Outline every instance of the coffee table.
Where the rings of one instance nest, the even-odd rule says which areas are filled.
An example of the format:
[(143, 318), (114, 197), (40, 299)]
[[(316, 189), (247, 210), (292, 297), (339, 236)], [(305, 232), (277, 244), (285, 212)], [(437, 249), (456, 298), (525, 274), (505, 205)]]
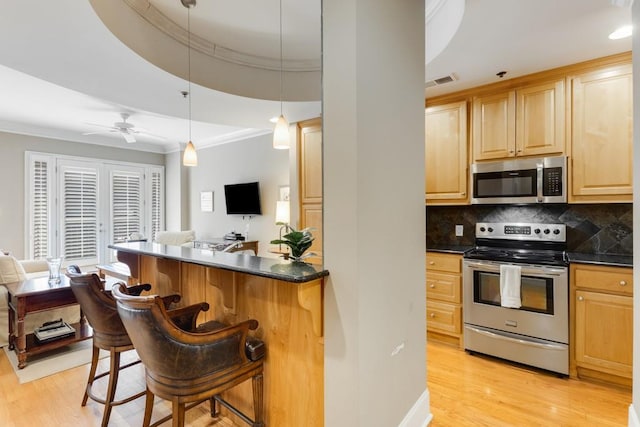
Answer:
[(49, 283), (47, 276), (29, 279), (4, 285), (8, 289), (9, 323), (9, 349), (16, 351), (18, 362), (18, 368), (23, 369), (27, 364), (27, 357), (44, 352), (92, 337), (92, 330), (88, 324), (81, 309), (79, 323), (71, 324), (76, 331), (75, 335), (42, 343), (38, 342), (33, 333), (25, 332), (25, 316), (29, 313), (38, 312), (73, 305), (78, 303), (70, 287), (69, 280), (66, 276), (62, 275), (59, 283)]

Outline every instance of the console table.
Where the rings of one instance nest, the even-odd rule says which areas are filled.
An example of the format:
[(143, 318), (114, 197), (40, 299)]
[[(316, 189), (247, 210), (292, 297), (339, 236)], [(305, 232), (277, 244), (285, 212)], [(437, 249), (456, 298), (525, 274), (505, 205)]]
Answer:
[(22, 369), (27, 365), (27, 357), (63, 346), (92, 337), (92, 331), (85, 319), (81, 309), (80, 314), (80, 322), (71, 325), (76, 331), (75, 335), (40, 344), (33, 333), (27, 333), (24, 326), (25, 316), (29, 313), (43, 311), (78, 304), (69, 283), (69, 279), (61, 274), (61, 282), (49, 284), (48, 277), (39, 277), (3, 285), (8, 289), (9, 325), (9, 349), (17, 352), (18, 368)]

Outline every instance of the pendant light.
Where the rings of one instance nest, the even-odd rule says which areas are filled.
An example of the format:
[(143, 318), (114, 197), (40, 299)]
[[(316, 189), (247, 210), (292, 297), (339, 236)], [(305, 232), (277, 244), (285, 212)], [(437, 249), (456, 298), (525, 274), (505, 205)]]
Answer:
[(192, 125), (191, 120), (191, 50), (190, 41), (191, 37), (190, 32), (190, 8), (196, 5), (196, 0), (181, 0), (183, 6), (187, 8), (188, 12), (187, 17), (188, 52), (188, 92), (182, 92), (183, 96), (189, 96), (188, 101), (189, 131), (189, 139), (183, 155), (183, 166), (197, 166), (197, 154), (194, 145), (192, 141), (191, 130)]
[(283, 86), (282, 82), (283, 74), (283, 64), (282, 41), (282, 0), (279, 0), (279, 20), (280, 54), (280, 115), (276, 123), (273, 136), (273, 148), (278, 149), (288, 149), (290, 144), (289, 137), (289, 125), (283, 114), (283, 109), (282, 92)]

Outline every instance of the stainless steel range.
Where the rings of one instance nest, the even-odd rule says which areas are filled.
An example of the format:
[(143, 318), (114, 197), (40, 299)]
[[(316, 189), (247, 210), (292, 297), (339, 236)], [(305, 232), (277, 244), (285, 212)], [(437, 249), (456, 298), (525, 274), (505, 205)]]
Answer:
[(476, 228), (476, 247), (463, 256), (464, 344), (466, 350), (482, 353), (568, 375), (569, 371), (568, 271), (566, 257), (566, 228), (564, 224), (510, 223), (477, 223)]

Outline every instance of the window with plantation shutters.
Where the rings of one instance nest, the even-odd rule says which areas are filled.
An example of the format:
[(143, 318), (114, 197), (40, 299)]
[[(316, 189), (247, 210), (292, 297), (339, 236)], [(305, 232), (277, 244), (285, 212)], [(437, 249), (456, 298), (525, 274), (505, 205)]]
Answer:
[(143, 174), (141, 173), (120, 171), (112, 171), (111, 182), (111, 228), (112, 232), (111, 241), (116, 243), (126, 241), (132, 233), (143, 233), (142, 203), (143, 197), (142, 186)]
[(149, 237), (151, 241), (155, 241), (156, 234), (163, 229), (163, 202), (162, 193), (163, 195), (162, 174), (160, 171), (153, 171), (150, 173), (151, 177), (150, 182), (151, 186), (150, 191), (150, 214), (151, 220), (150, 224)]
[(99, 240), (98, 172), (95, 168), (82, 168), (64, 165), (61, 169), (60, 175), (61, 193), (61, 208), (62, 254), (67, 262), (82, 261), (98, 262)]
[(25, 152), (25, 183), (27, 225), (25, 235), (26, 257), (36, 259), (51, 256), (64, 256), (64, 265), (73, 264), (88, 266), (116, 260), (114, 251), (109, 249), (107, 245), (124, 241), (134, 233), (152, 241), (158, 231), (164, 229), (164, 168), (160, 166), (85, 158), (44, 153)]
[(51, 222), (52, 212), (50, 191), (52, 186), (52, 181), (53, 159), (48, 156), (33, 156), (28, 163), (28, 170), (31, 177), (29, 181), (29, 190), (27, 194), (28, 202), (28, 207), (31, 213), (28, 218), (28, 233), (26, 245), (29, 257), (34, 259), (43, 258), (49, 256), (52, 235), (51, 234)]

